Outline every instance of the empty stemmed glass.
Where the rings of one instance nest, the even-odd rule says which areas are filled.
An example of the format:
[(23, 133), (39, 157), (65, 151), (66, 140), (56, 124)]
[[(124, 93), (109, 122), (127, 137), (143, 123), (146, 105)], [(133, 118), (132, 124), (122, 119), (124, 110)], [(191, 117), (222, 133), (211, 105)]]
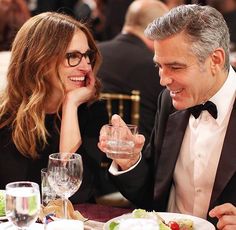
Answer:
[(48, 173), (48, 181), (50, 185), (54, 190), (58, 196), (62, 197), (63, 201), (64, 216), (67, 220), (68, 217), (67, 212), (67, 202), (68, 198), (72, 195), (78, 190), (80, 186), (82, 181), (83, 169), (82, 159), (80, 155), (75, 153), (54, 153), (49, 156), (49, 157), (47, 173)]
[(6, 215), (9, 221), (15, 225), (19, 230), (25, 230), (36, 221), (37, 218), (40, 210), (40, 193), (38, 184), (31, 182), (25, 181), (21, 181), (19, 182), (13, 182), (6, 185)]

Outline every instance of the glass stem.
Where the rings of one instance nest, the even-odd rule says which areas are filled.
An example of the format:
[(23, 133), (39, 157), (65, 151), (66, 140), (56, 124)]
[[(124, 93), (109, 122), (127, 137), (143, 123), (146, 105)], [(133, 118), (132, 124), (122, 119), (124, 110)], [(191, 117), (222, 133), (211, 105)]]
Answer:
[(63, 209), (64, 213), (64, 218), (67, 219), (68, 219), (68, 215), (67, 202), (67, 198), (65, 197), (63, 197), (63, 207), (64, 211)]

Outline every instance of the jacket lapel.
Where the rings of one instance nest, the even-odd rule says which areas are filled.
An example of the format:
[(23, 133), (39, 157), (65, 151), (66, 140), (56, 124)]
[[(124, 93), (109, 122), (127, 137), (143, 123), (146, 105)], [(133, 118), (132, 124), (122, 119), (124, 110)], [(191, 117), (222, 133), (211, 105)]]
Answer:
[(210, 204), (210, 208), (215, 205), (214, 204), (214, 203), (222, 192), (225, 187), (234, 174), (236, 170), (236, 157), (235, 142), (236, 122), (236, 103), (235, 101), (234, 106), (234, 107), (232, 111), (228, 126), (224, 142), (220, 159), (218, 167), (214, 186)]
[[(160, 154), (159, 162), (162, 162), (162, 164), (158, 166), (156, 173), (156, 178), (155, 182), (157, 186), (155, 191), (155, 195), (157, 195), (158, 191), (165, 190), (166, 193), (171, 186), (173, 173), (174, 170), (176, 161), (180, 150), (186, 127), (188, 123), (189, 114), (190, 113), (186, 110), (183, 111), (177, 111), (169, 116), (167, 123), (165, 135), (161, 151), (161, 156)], [(163, 189), (159, 190), (160, 189), (159, 185)]]

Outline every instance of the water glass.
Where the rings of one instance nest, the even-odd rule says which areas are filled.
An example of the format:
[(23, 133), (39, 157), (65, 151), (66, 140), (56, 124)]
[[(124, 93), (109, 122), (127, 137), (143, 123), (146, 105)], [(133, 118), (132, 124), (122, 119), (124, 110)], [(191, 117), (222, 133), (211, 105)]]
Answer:
[(26, 229), (35, 222), (39, 214), (40, 208), (40, 193), (38, 184), (37, 184), (33, 182), (23, 181), (19, 181), (21, 182), (13, 182), (6, 185), (6, 215), (8, 219), (11, 223), (16, 226), (18, 230), (24, 230)]
[(104, 126), (104, 131), (107, 137), (107, 141), (105, 150), (106, 156), (113, 159), (116, 158), (129, 158), (133, 157), (133, 152), (135, 143), (134, 142), (134, 138), (137, 133), (137, 127), (138, 126), (129, 124), (125, 126), (113, 126), (112, 124), (108, 124)]
[(79, 154), (73, 153), (55, 153), (50, 155), (49, 154), (48, 169), (48, 180), (50, 185), (54, 190), (58, 196), (60, 196), (63, 200), (63, 204), (64, 216), (66, 220), (68, 218), (67, 213), (67, 202), (68, 198), (74, 194), (79, 188), (82, 182), (83, 171), (83, 167), (82, 158)]
[(41, 193), (42, 200), (42, 204), (45, 206), (51, 201), (56, 199), (60, 197), (56, 195), (56, 193), (50, 185), (48, 181), (48, 179), (47, 168), (43, 168), (42, 170), (41, 168), (41, 189), (42, 195)]

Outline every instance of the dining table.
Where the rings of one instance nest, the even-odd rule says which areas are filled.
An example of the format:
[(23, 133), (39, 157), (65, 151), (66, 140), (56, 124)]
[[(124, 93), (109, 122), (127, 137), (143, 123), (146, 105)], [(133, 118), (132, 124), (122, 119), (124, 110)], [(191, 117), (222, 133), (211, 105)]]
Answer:
[[(79, 211), (83, 217), (84, 225), (84, 230), (109, 230), (109, 224), (111, 219), (118, 217), (118, 220), (122, 219), (121, 216), (132, 212), (135, 208), (124, 208), (92, 203), (85, 203), (73, 205), (75, 211)], [(194, 216), (182, 214), (174, 213), (163, 212), (159, 212), (160, 216), (164, 219), (168, 221), (175, 219), (184, 220), (189, 220), (194, 225), (194, 229), (199, 230), (216, 230), (213, 224), (203, 219)], [(13, 230), (12, 224), (5, 219), (3, 221), (1, 218), (0, 225), (0, 230)], [(47, 224), (43, 224), (38, 222), (32, 225), (35, 225), (29, 228), (31, 230), (40, 230), (47, 229)], [(122, 218), (127, 218), (127, 215)]]
[(103, 227), (106, 222), (114, 218), (133, 211), (133, 208), (123, 208), (105, 205), (88, 203), (83, 203), (85, 204), (76, 204), (74, 205), (74, 209), (80, 212), (84, 217), (88, 219), (84, 224), (84, 229), (87, 230), (93, 230), (91, 229), (98, 230), (103, 230)]
[[(80, 212), (86, 219), (84, 222), (84, 230), (104, 230), (104, 224), (111, 219), (133, 211), (133, 208), (123, 208), (117, 207), (98, 204), (92, 203), (85, 203), (81, 204), (75, 204), (73, 205), (74, 209), (75, 210)], [(12, 224), (5, 219), (0, 221), (0, 230), (11, 229), (12, 229)]]

